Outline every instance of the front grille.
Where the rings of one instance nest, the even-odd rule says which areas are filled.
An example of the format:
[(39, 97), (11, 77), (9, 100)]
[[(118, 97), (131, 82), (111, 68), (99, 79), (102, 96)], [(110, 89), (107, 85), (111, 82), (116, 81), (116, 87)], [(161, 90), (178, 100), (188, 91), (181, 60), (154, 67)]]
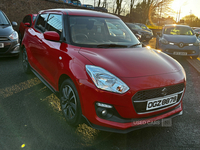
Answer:
[(4, 53), (5, 52), (9, 49), (10, 45), (6, 45), (8, 46), (4, 46), (4, 48), (0, 48), (0, 53)]
[(144, 100), (151, 99), (159, 97), (162, 97), (163, 96), (162, 93), (163, 88), (166, 88), (168, 92), (167, 91), (167, 95), (170, 95), (174, 93), (180, 92), (182, 91), (184, 87), (184, 83), (181, 84), (170, 86), (159, 88), (149, 90), (141, 91), (137, 92), (132, 98), (133, 101)]
[[(162, 97), (176, 93), (181, 92), (181, 93), (178, 94), (178, 97), (177, 102), (179, 102), (181, 98), (183, 93), (182, 92), (183, 91), (185, 86), (184, 87), (184, 83), (179, 84), (160, 88), (159, 88), (148, 90), (140, 91), (135, 94), (132, 98), (132, 101), (135, 109), (137, 113), (144, 113), (149, 112), (146, 109), (147, 104), (148, 100), (156, 98)], [(165, 95), (161, 94), (163, 93), (162, 91), (165, 87), (167, 90), (167, 94)], [(154, 109), (153, 111), (158, 110), (163, 108), (156, 108), (158, 109)], [(170, 105), (166, 106), (166, 107), (170, 107), (168, 106)]]
[(9, 39), (5, 37), (0, 37), (0, 41), (8, 41)]
[(11, 47), (11, 42), (9, 41), (5, 41), (7, 42), (0, 41), (0, 43), (3, 43), (4, 47), (2, 48), (0, 48), (0, 53), (5, 53), (8, 49), (9, 51), (10, 45)]
[(193, 51), (195, 50), (182, 50), (172, 49), (168, 49), (167, 53), (168, 51), (169, 53), (178, 52), (187, 52), (187, 54), (194, 54)]

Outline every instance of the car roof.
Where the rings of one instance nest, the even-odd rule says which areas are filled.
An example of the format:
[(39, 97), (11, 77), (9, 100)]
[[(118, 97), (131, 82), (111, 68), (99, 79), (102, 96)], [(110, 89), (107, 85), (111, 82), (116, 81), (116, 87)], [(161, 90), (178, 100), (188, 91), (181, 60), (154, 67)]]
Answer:
[(98, 17), (109, 18), (113, 18), (118, 19), (120, 18), (116, 16), (111, 14), (100, 12), (90, 10), (82, 9), (50, 9), (46, 10), (43, 10), (38, 13), (50, 13), (48, 12), (61, 13), (66, 15), (79, 16), (89, 16)]
[(141, 23), (136, 23), (134, 24), (144, 25), (147, 26), (145, 24)]
[(168, 24), (163, 27), (173, 26), (184, 27), (191, 27), (187, 25), (174, 24)]

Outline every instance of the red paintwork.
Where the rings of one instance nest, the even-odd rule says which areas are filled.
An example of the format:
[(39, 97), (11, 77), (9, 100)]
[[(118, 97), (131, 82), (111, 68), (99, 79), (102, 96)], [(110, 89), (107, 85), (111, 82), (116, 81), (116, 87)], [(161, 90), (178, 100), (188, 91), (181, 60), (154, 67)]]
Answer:
[(168, 57), (164, 54), (163, 53), (159, 54), (153, 50), (149, 50), (146, 48), (134, 48), (118, 49), (105, 49), (85, 48), (81, 48), (79, 53), (81, 54), (90, 60), (94, 65), (99, 66), (107, 70), (108, 70), (115, 75), (119, 77), (136, 77), (154, 75), (175, 72), (182, 69), (175, 61), (168, 61)]
[[(99, 48), (82, 48), (65, 43), (55, 42), (59, 40), (55, 33), (49, 32), (41, 33), (32, 26), (27, 31), (23, 40), (22, 44), (26, 48), (30, 65), (57, 91), (59, 91), (59, 80), (62, 75), (66, 75), (70, 77), (76, 86), (80, 99), (82, 110), (82, 114), (92, 123), (97, 125), (119, 129), (126, 129), (134, 125), (131, 123), (118, 123), (99, 118), (96, 114), (95, 107), (94, 108), (95, 102), (102, 102), (112, 104), (120, 115), (124, 118), (138, 118), (149, 117), (151, 118), (144, 121), (156, 120), (171, 116), (172, 115), (182, 111), (182, 99), (176, 106), (155, 112), (144, 114), (137, 114), (134, 109), (131, 99), (134, 94), (138, 91), (163, 87), (186, 82), (182, 66), (176, 61), (164, 53), (158, 53), (157, 51), (144, 48), (105, 49)], [(117, 94), (101, 90), (96, 87), (86, 71), (85, 65), (95, 65), (103, 68), (117, 76), (125, 83), (129, 86), (130, 90), (123, 94)], [(57, 9), (58, 10), (52, 10), (42, 11), (39, 13), (47, 12), (62, 13), (66, 15), (80, 15), (105, 17), (114, 18), (119, 18), (115, 16), (102, 13), (92, 12), (94, 11)], [(169, 112), (169, 110), (178, 106), (179, 104), (181, 107)], [(155, 117), (150, 117), (162, 113), (164, 114)], [(60, 56), (63, 59), (59, 59)]]
[(26, 22), (28, 23), (24, 23), (24, 24), (26, 27), (30, 27), (30, 23)]
[(51, 41), (59, 41), (60, 39), (60, 37), (58, 33), (54, 31), (46, 31), (48, 32), (44, 32), (44, 38)]
[[(19, 28), (19, 33), (21, 33), (22, 37), (23, 38), (25, 30), (25, 29), (30, 27), (30, 23), (29, 25), (26, 25), (26, 23), (21, 22)], [(35, 16), (36, 18), (37, 14), (29, 14), (25, 16), (31, 16), (31, 22), (33, 25), (33, 16)]]

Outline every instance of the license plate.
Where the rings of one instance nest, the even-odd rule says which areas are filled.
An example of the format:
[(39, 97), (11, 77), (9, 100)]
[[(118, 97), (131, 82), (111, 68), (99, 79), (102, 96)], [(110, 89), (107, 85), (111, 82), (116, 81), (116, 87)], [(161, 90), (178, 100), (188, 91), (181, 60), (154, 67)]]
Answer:
[(4, 48), (4, 43), (0, 43), (0, 48)]
[(174, 55), (181, 55), (186, 56), (187, 54), (187, 52), (173, 52)]
[(166, 106), (173, 104), (177, 102), (177, 99), (178, 95), (176, 95), (174, 96), (168, 97), (163, 99), (155, 100), (148, 101), (146, 108), (146, 110), (150, 110)]

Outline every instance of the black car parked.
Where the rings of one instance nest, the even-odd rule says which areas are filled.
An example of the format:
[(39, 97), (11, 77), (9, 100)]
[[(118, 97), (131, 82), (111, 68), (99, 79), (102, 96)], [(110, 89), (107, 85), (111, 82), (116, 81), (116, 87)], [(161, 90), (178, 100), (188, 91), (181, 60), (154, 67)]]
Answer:
[(135, 35), (141, 35), (141, 39), (140, 40), (141, 42), (146, 41), (147, 43), (150, 39), (151, 41), (152, 36), (153, 38), (153, 33), (148, 31), (143, 30), (141, 27), (135, 24), (131, 23), (126, 23), (126, 24)]
[(105, 8), (103, 7), (94, 7), (94, 10), (98, 11), (107, 12), (109, 11)]
[(15, 26), (17, 26), (17, 23), (15, 22), (10, 23), (9, 19), (7, 17), (4, 12), (0, 10), (0, 57), (8, 57), (13, 56), (18, 57), (20, 52), (19, 47), (20, 46), (18, 38), (18, 33), (12, 28)]
[(133, 23), (141, 27), (143, 30), (151, 32), (153, 34), (152, 30), (148, 28), (145, 24), (139, 23)]

